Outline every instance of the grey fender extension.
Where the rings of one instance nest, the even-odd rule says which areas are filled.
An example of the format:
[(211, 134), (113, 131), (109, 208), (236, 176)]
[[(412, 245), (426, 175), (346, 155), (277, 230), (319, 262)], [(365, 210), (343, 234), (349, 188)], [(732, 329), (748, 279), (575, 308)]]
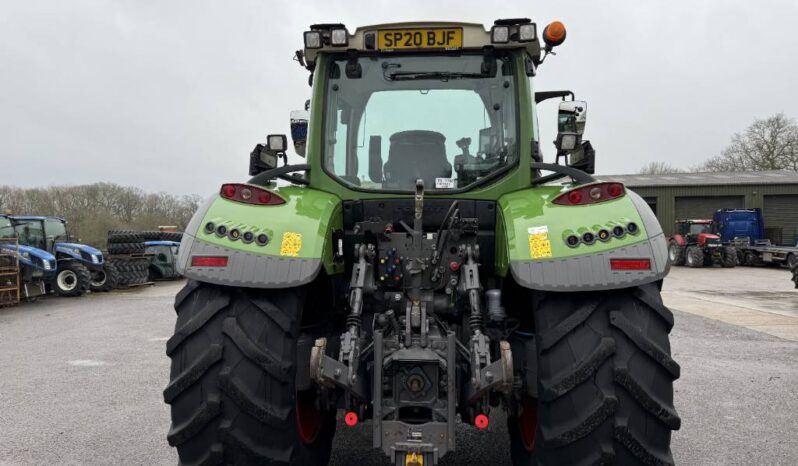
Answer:
[[(311, 282), (318, 274), (321, 269), (321, 259), (312, 259), (288, 257), (278, 257), (253, 254), (222, 247), (184, 233), (180, 248), (177, 265), (178, 271), (187, 278), (220, 285), (254, 288), (281, 288), (298, 286)], [(195, 267), (190, 265), (190, 257), (195, 256), (228, 256), (228, 263), (226, 267)]]

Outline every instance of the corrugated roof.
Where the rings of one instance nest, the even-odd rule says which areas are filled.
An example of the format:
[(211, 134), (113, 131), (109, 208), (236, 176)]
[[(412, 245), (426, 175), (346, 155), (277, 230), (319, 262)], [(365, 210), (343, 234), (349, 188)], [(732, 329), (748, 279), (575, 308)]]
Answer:
[(676, 173), (657, 175), (642, 174), (620, 175), (595, 175), (595, 177), (603, 181), (612, 181), (621, 182), (631, 187), (656, 186), (720, 185), (757, 184), (798, 184), (798, 171), (784, 170), (773, 170), (769, 171), (731, 172)]

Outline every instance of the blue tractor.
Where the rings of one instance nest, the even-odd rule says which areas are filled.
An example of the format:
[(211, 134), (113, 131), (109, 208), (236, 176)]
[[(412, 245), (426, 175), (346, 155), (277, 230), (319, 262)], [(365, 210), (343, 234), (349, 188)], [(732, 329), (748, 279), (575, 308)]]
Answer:
[(102, 252), (98, 249), (87, 245), (69, 242), (69, 237), (66, 227), (66, 220), (60, 217), (44, 216), (10, 216), (15, 231), (19, 238), (20, 244), (44, 250), (55, 256), (57, 263), (57, 271), (50, 284), (56, 293), (62, 296), (80, 296), (90, 289), (94, 291), (109, 291), (112, 287), (111, 272), (105, 268)]
[[(0, 243), (0, 251), (8, 253), (14, 253), (19, 257), (20, 269), (20, 291), (23, 298), (31, 300), (38, 296), (46, 293), (46, 284), (52, 282), (55, 278), (57, 270), (57, 261), (54, 255), (42, 249), (24, 244)], [(17, 236), (13, 221), (7, 215), (0, 215), (0, 238), (13, 238)]]

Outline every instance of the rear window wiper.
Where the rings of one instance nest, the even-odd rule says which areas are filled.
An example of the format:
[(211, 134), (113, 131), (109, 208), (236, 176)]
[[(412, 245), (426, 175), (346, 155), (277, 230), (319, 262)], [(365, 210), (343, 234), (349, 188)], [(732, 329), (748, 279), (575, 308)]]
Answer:
[(423, 80), (437, 80), (446, 81), (460, 79), (478, 79), (491, 77), (492, 76), (480, 73), (446, 72), (433, 71), (431, 72), (422, 72), (408, 71), (406, 72), (394, 72), (386, 75), (386, 78), (390, 81)]

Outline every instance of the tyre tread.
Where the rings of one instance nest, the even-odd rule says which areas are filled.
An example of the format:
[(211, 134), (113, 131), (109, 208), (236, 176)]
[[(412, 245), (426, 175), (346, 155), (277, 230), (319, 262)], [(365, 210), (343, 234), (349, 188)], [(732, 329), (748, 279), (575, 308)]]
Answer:
[(195, 362), (180, 374), (174, 377), (164, 391), (164, 398), (167, 403), (171, 402), (185, 390), (197, 382), (210, 367), (222, 359), (223, 347), (218, 344), (212, 344)]

